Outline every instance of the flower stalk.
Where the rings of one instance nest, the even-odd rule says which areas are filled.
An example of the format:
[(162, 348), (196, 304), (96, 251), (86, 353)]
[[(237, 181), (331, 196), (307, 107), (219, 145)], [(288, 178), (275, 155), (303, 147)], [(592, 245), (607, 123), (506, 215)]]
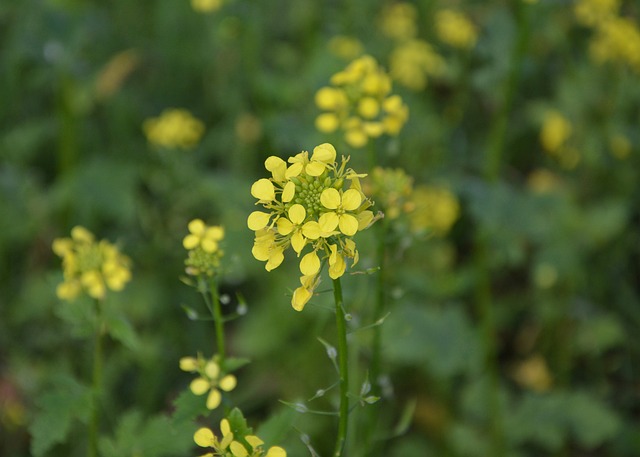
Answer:
[(339, 382), (340, 395), (339, 418), (338, 429), (334, 457), (338, 457), (342, 456), (343, 450), (347, 435), (349, 410), (349, 401), (348, 394), (349, 384), (348, 361), (348, 352), (346, 330), (346, 324), (340, 279), (333, 279), (334, 293), (334, 297), (336, 309), (336, 321), (338, 352)]
[(102, 362), (103, 328), (103, 320), (100, 300), (95, 299), (96, 317), (96, 327), (93, 358), (92, 389), (92, 399), (91, 420), (89, 426), (89, 457), (98, 457), (98, 441), (100, 422), (99, 406), (100, 400), (100, 394), (102, 382)]

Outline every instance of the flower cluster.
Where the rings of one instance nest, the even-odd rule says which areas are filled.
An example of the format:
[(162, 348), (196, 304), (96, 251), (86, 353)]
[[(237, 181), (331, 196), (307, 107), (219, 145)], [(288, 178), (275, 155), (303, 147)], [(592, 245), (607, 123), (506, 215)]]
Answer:
[(475, 25), (469, 19), (466, 15), (458, 11), (448, 9), (444, 9), (437, 12), (435, 16), (436, 33), (442, 42), (459, 49), (470, 49), (474, 47), (477, 40), (478, 32)]
[(222, 0), (191, 0), (191, 5), (194, 10), (201, 13), (209, 13), (214, 12), (220, 9), (223, 5), (224, 1)]
[(131, 278), (130, 265), (130, 258), (120, 253), (117, 247), (105, 240), (96, 242), (93, 234), (81, 226), (76, 226), (71, 231), (71, 238), (59, 238), (54, 240), (52, 248), (55, 253), (62, 258), (64, 280), (57, 288), (57, 296), (64, 300), (73, 300), (84, 291), (91, 297), (97, 299), (104, 299), (107, 290), (120, 291)]
[(413, 209), (411, 198), (413, 190), (413, 178), (408, 175), (401, 169), (396, 169), (377, 167), (372, 170), (369, 180), (363, 186), (365, 190), (376, 199), (376, 205), (379, 205), (385, 216), (385, 220), (396, 220), (401, 214), (408, 213)]
[(424, 89), (427, 85), (427, 77), (438, 76), (443, 75), (445, 68), (445, 61), (434, 49), (430, 44), (422, 40), (415, 39), (404, 42), (395, 47), (390, 56), (390, 74), (392, 78), (410, 89), (418, 91)]
[[(356, 233), (369, 227), (374, 220), (374, 213), (368, 209), (372, 203), (361, 190), (359, 178), (365, 177), (346, 167), (349, 158), (343, 156), (340, 165), (336, 161), (336, 150), (331, 144), (325, 143), (314, 148), (312, 155), (304, 151), (288, 159), (288, 164), (282, 159), (271, 155), (265, 162), (265, 168), (273, 175), (269, 178), (261, 178), (252, 185), (251, 193), (267, 211), (253, 211), (248, 218), (248, 227), (256, 232), (252, 254), (258, 260), (266, 262), (265, 268), (270, 271), (279, 266), (284, 258), (284, 251), (290, 246), (300, 258), (307, 245), (311, 248), (300, 260), (301, 284), (293, 293), (292, 307), (300, 312), (310, 299), (318, 283), (322, 259), (328, 259), (329, 275), (332, 279), (340, 278), (347, 268), (346, 259), (353, 259), (354, 265), (358, 260), (358, 251), (352, 238)], [(342, 189), (349, 182), (349, 189)]]
[(411, 212), (409, 213), (411, 230), (415, 233), (439, 236), (445, 235), (451, 228), (458, 218), (460, 213), (460, 206), (457, 198), (451, 191), (446, 188), (437, 186), (416, 186), (412, 194)]
[(237, 383), (237, 379), (234, 375), (230, 374), (223, 375), (216, 356), (208, 360), (198, 354), (197, 358), (191, 357), (185, 357), (181, 358), (179, 364), (181, 370), (193, 373), (198, 373), (199, 376), (190, 383), (190, 389), (192, 393), (199, 396), (208, 393), (206, 404), (207, 409), (212, 410), (217, 408), (220, 404), (222, 399), (221, 391), (229, 392), (235, 388)]
[(364, 50), (362, 43), (357, 38), (345, 35), (336, 35), (329, 41), (328, 46), (331, 53), (338, 57), (347, 61), (353, 60), (363, 54)]
[(351, 147), (360, 148), (366, 145), (370, 138), (376, 138), (386, 133), (393, 136), (398, 135), (408, 118), (408, 109), (399, 95), (391, 95), (392, 84), (390, 79), (373, 57), (366, 55), (353, 61), (343, 70), (333, 75), (330, 81), (332, 86), (325, 86), (318, 90), (315, 96), (316, 105), (325, 112), (316, 117), (316, 127), (320, 132), (331, 133), (341, 128), (344, 132), (345, 140)]
[(202, 457), (212, 457), (216, 456), (225, 457), (286, 457), (287, 453), (282, 447), (276, 446), (270, 447), (266, 452), (263, 448), (264, 442), (258, 437), (254, 435), (247, 435), (241, 438), (234, 436), (229, 420), (225, 418), (220, 423), (220, 427), (222, 435), (221, 441), (209, 428), (204, 427), (197, 430), (194, 435), (194, 442), (199, 446), (205, 448), (209, 448), (213, 451), (203, 455)]
[(386, 6), (382, 11), (379, 22), (382, 33), (389, 38), (400, 41), (412, 39), (417, 35), (417, 12), (416, 8), (413, 4), (404, 2), (398, 2)]
[(558, 160), (561, 166), (570, 169), (575, 167), (580, 160), (580, 156), (577, 150), (568, 144), (568, 140), (572, 137), (573, 129), (572, 124), (566, 117), (556, 110), (548, 110), (545, 114), (540, 134), (540, 141), (545, 151)]
[(168, 148), (178, 148), (189, 149), (194, 147), (200, 140), (204, 132), (204, 124), (199, 120), (192, 116), (190, 112), (184, 109), (167, 109), (158, 117), (145, 120), (143, 124), (143, 129), (149, 142), (157, 146)]
[(620, 0), (577, 0), (574, 6), (574, 13), (578, 22), (582, 25), (589, 27), (593, 27), (617, 15), (620, 7)]
[(195, 276), (201, 275), (210, 276), (214, 276), (220, 268), (220, 260), (223, 255), (223, 251), (219, 248), (219, 243), (224, 237), (224, 228), (220, 226), (208, 226), (200, 219), (194, 219), (188, 225), (189, 233), (183, 240), (183, 247), (188, 250), (188, 257), (185, 261), (186, 269), (187, 274)]

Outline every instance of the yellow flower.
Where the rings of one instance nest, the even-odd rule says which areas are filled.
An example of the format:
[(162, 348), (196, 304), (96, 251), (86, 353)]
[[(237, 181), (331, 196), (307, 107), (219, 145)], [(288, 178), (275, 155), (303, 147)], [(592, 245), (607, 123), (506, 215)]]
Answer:
[(609, 62), (626, 64), (632, 68), (636, 73), (640, 73), (640, 31), (635, 21), (629, 18), (618, 17), (614, 17), (601, 21), (598, 25), (595, 35), (590, 45), (590, 54), (597, 63), (602, 64)]
[(461, 12), (449, 9), (444, 9), (437, 12), (435, 16), (436, 28), (436, 33), (441, 41), (451, 46), (462, 49), (470, 49), (475, 46), (478, 32), (474, 24)]
[(154, 145), (167, 148), (174, 148), (189, 149), (195, 147), (204, 133), (204, 124), (199, 120), (192, 116), (190, 112), (184, 109), (168, 109), (163, 111), (159, 117), (145, 120), (143, 124), (143, 129), (149, 142)]
[[(193, 438), (195, 443), (199, 446), (205, 448), (211, 448), (214, 453), (208, 453), (203, 456), (242, 457), (286, 457), (286, 452), (282, 447), (276, 446), (272, 446), (265, 452), (263, 448), (264, 442), (258, 437), (254, 435), (247, 435), (243, 437), (236, 437), (231, 429), (231, 425), (228, 419), (224, 418), (220, 423), (220, 428), (222, 435), (222, 440), (219, 440), (214, 433), (210, 429), (205, 427), (198, 429), (195, 433)], [(241, 443), (246, 441), (246, 445)]]
[(553, 110), (546, 113), (543, 122), (542, 128), (540, 134), (540, 140), (545, 151), (554, 154), (561, 150), (572, 133), (572, 125), (569, 120), (565, 118), (562, 114), (557, 111)]
[(200, 396), (208, 393), (206, 404), (207, 409), (211, 410), (215, 409), (220, 405), (222, 398), (220, 390), (227, 392), (231, 391), (236, 387), (237, 381), (236, 377), (231, 374), (221, 375), (220, 367), (215, 356), (211, 360), (206, 360), (199, 355), (197, 358), (189, 357), (183, 357), (179, 363), (181, 370), (189, 372), (196, 372), (200, 375), (190, 383), (190, 389), (193, 394)]
[(59, 238), (54, 240), (52, 247), (55, 254), (62, 258), (64, 281), (57, 286), (56, 294), (61, 300), (73, 300), (84, 291), (91, 297), (97, 299), (105, 299), (107, 290), (118, 291), (122, 290), (131, 277), (129, 258), (121, 254), (117, 248), (105, 240), (96, 242), (92, 233), (83, 227), (77, 226), (71, 230), (71, 238)]
[(593, 27), (617, 15), (620, 7), (620, 0), (577, 0), (574, 6), (574, 13), (578, 22), (584, 26)]
[(415, 6), (409, 3), (403, 2), (397, 2), (385, 7), (382, 12), (380, 19), (380, 27), (384, 35), (390, 38), (401, 41), (413, 38), (417, 35), (417, 24), (416, 26), (417, 12)]
[[(318, 282), (323, 259), (328, 259), (330, 276), (334, 279), (343, 275), (347, 267), (347, 258), (357, 262), (358, 252), (351, 237), (370, 226), (377, 219), (369, 209), (372, 203), (362, 191), (359, 179), (365, 176), (345, 167), (350, 159), (343, 156), (340, 163), (336, 162), (337, 152), (331, 144), (325, 143), (314, 148), (311, 159), (305, 150), (285, 161), (274, 156), (268, 158), (264, 167), (272, 174), (271, 178), (261, 178), (252, 185), (251, 192), (263, 209), (252, 212), (247, 219), (247, 226), (256, 233), (251, 254), (258, 260), (266, 262), (265, 269), (271, 271), (283, 262), (285, 250), (290, 247), (300, 257), (301, 285), (294, 291), (291, 304), (293, 308), (300, 312), (312, 297)], [(348, 189), (342, 188), (350, 184)], [(304, 253), (309, 245), (309, 251)]]
[(411, 200), (411, 210), (410, 215), (411, 229), (417, 233), (425, 233), (429, 235), (443, 236), (449, 231), (459, 216), (460, 209), (458, 200), (455, 195), (445, 188), (430, 186), (417, 186), (412, 194)]
[(330, 51), (336, 56), (346, 60), (351, 60), (362, 54), (364, 49), (362, 44), (357, 38), (342, 35), (338, 35), (330, 39), (328, 46)]
[(392, 220), (399, 218), (402, 214), (409, 212), (411, 208), (410, 201), (413, 190), (413, 179), (409, 176), (401, 169), (396, 169), (377, 167), (372, 171), (369, 181), (366, 184), (368, 191), (380, 206), (385, 215), (385, 218)]
[[(330, 80), (332, 86), (323, 87), (318, 90), (315, 96), (315, 102), (319, 109), (325, 111), (317, 116), (315, 123), (317, 129), (327, 134), (340, 129), (344, 132), (345, 141), (352, 147), (360, 148), (366, 145), (370, 138), (376, 138), (384, 134), (397, 135), (408, 119), (408, 109), (399, 96), (391, 94), (391, 79), (371, 56), (366, 55), (354, 60), (343, 70), (333, 75)], [(302, 170), (299, 166), (294, 171)]]
[(200, 219), (194, 219), (188, 223), (189, 234), (184, 237), (183, 242), (184, 248), (188, 250), (188, 257), (185, 261), (187, 275), (188, 274), (196, 276), (198, 275), (213, 276), (218, 272), (223, 251), (220, 249), (219, 244), (224, 238), (224, 228), (221, 226), (208, 226)]
[(390, 58), (390, 74), (392, 78), (408, 88), (415, 90), (423, 90), (427, 85), (427, 78), (430, 76), (439, 76), (444, 72), (445, 66), (444, 60), (433, 48), (430, 44), (424, 41), (415, 39), (404, 42), (397, 46), (392, 52)]

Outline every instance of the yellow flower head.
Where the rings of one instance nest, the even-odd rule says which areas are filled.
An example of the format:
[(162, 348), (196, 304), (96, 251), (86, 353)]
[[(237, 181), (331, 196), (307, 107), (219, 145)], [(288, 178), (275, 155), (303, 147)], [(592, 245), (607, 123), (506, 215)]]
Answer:
[(189, 149), (195, 147), (200, 140), (204, 132), (204, 124), (199, 120), (192, 116), (190, 112), (184, 109), (167, 109), (158, 117), (145, 120), (143, 124), (143, 129), (150, 143), (157, 146), (167, 148), (176, 148)]
[(625, 64), (632, 68), (636, 73), (640, 73), (640, 30), (636, 22), (630, 18), (618, 17), (614, 17), (601, 21), (598, 25), (595, 35), (591, 41), (589, 51), (591, 56), (597, 63), (602, 64), (609, 62)]
[(391, 94), (392, 84), (390, 78), (371, 56), (365, 55), (353, 61), (343, 70), (333, 75), (331, 79), (331, 86), (323, 87), (316, 92), (315, 99), (316, 105), (324, 112), (316, 118), (316, 128), (321, 132), (330, 133), (340, 129), (344, 132), (345, 140), (351, 147), (358, 148), (364, 147), (371, 138), (376, 138), (384, 134), (397, 136), (408, 119), (408, 109), (399, 96)]
[(417, 233), (425, 233), (429, 235), (442, 236), (448, 232), (459, 217), (460, 209), (457, 197), (446, 188), (431, 186), (417, 186), (412, 194), (410, 220), (412, 230)]
[(451, 46), (462, 49), (470, 49), (474, 47), (476, 43), (478, 34), (476, 26), (472, 23), (466, 15), (458, 11), (448, 9), (444, 9), (437, 12), (435, 16), (436, 28), (436, 32), (439, 39), (443, 42)]
[(264, 443), (260, 438), (254, 435), (237, 436), (232, 429), (230, 421), (225, 418), (220, 423), (220, 428), (223, 439), (219, 439), (210, 429), (205, 427), (198, 429), (195, 433), (193, 438), (195, 443), (201, 447), (210, 449), (211, 452), (207, 453), (204, 457), (214, 456), (229, 457), (286, 457), (287, 453), (282, 447), (274, 446), (265, 451), (263, 447)]
[(388, 37), (395, 40), (402, 41), (414, 38), (417, 34), (417, 11), (414, 5), (404, 2), (396, 2), (384, 8), (380, 17), (380, 28), (383, 34)]
[(362, 55), (364, 49), (362, 43), (356, 38), (343, 35), (337, 35), (330, 39), (328, 46), (332, 54), (345, 60), (350, 61)]
[(191, 0), (191, 4), (193, 9), (198, 12), (205, 13), (210, 13), (219, 10), (223, 4), (223, 0)]
[(220, 226), (207, 226), (201, 219), (194, 219), (188, 225), (189, 233), (183, 240), (183, 245), (188, 251), (188, 257), (185, 262), (187, 274), (196, 276), (201, 275), (212, 276), (217, 273), (220, 266), (220, 262), (223, 252), (219, 247), (219, 243), (224, 237), (224, 228)]
[(189, 357), (183, 357), (179, 363), (181, 370), (198, 374), (199, 376), (190, 383), (190, 389), (193, 394), (200, 396), (208, 393), (206, 407), (210, 410), (216, 409), (220, 405), (222, 398), (221, 391), (229, 392), (235, 388), (237, 383), (235, 375), (222, 373), (216, 356), (208, 360), (198, 354), (197, 358)]
[(438, 54), (437, 54), (430, 44), (424, 41), (416, 39), (404, 42), (397, 46), (392, 52), (390, 58), (390, 74), (392, 78), (408, 88), (415, 90), (423, 90), (427, 85), (427, 77), (432, 76), (439, 76), (444, 72), (445, 66), (445, 60)]
[(617, 15), (620, 7), (620, 0), (577, 0), (574, 6), (574, 12), (577, 22), (584, 26), (593, 27)]
[(53, 250), (62, 260), (64, 280), (57, 288), (57, 296), (63, 300), (73, 300), (83, 292), (96, 299), (104, 299), (108, 289), (119, 292), (131, 278), (130, 265), (130, 258), (120, 253), (117, 247), (104, 240), (96, 242), (93, 234), (83, 227), (77, 226), (71, 230), (71, 238), (61, 238), (55, 239), (52, 246)]
[(359, 231), (366, 229), (375, 219), (373, 212), (368, 209), (373, 203), (362, 192), (359, 179), (363, 176), (346, 167), (349, 158), (343, 156), (340, 162), (336, 161), (337, 152), (331, 144), (325, 143), (314, 148), (312, 155), (305, 151), (289, 158), (287, 162), (275, 156), (269, 157), (265, 163), (265, 168), (271, 172), (272, 177), (259, 179), (251, 186), (251, 193), (262, 208), (251, 213), (247, 221), (248, 227), (256, 233), (252, 254), (258, 260), (266, 262), (265, 267), (268, 272), (278, 267), (284, 260), (284, 252), (290, 247), (300, 257), (301, 285), (293, 292), (292, 306), (297, 310), (302, 310), (311, 297), (319, 281), (319, 275), (323, 259), (328, 259), (330, 277), (335, 279), (343, 275), (346, 269), (346, 259), (352, 259), (354, 264), (358, 261), (358, 254), (352, 237)]
[(410, 213), (413, 207), (411, 200), (413, 189), (413, 179), (401, 169), (396, 169), (377, 167), (373, 169), (365, 188), (376, 201), (385, 215), (385, 219), (393, 220), (399, 217), (403, 214)]

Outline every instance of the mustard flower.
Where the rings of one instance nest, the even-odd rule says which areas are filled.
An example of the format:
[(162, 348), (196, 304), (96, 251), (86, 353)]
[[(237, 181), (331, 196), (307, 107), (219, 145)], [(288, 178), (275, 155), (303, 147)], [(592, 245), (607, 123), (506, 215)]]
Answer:
[(237, 384), (237, 380), (234, 375), (221, 373), (221, 369), (216, 356), (208, 360), (198, 354), (197, 358), (189, 357), (184, 357), (180, 359), (179, 366), (184, 371), (194, 373), (198, 373), (199, 376), (190, 383), (190, 389), (193, 394), (200, 396), (208, 393), (206, 404), (207, 409), (211, 410), (215, 409), (220, 405), (222, 398), (221, 390), (227, 392), (233, 391)]
[(379, 21), (381, 30), (384, 35), (395, 40), (402, 41), (414, 38), (417, 34), (417, 12), (416, 8), (413, 4), (405, 2), (398, 2), (387, 6), (382, 11)]
[(204, 124), (185, 109), (167, 109), (158, 117), (145, 120), (143, 124), (143, 129), (150, 143), (160, 147), (189, 149), (195, 147), (200, 140), (204, 132)]
[(423, 90), (427, 85), (427, 78), (430, 76), (439, 76), (444, 72), (445, 66), (445, 61), (433, 48), (430, 44), (422, 40), (415, 39), (407, 41), (400, 44), (393, 50), (390, 56), (390, 76), (401, 84), (413, 90)]
[(330, 278), (335, 279), (343, 275), (347, 267), (346, 259), (351, 259), (354, 265), (358, 260), (358, 251), (352, 238), (356, 233), (369, 227), (376, 218), (370, 208), (372, 203), (361, 190), (360, 179), (365, 176), (345, 167), (350, 159), (343, 156), (340, 162), (336, 161), (337, 152), (331, 144), (325, 143), (314, 148), (312, 155), (304, 151), (286, 160), (271, 155), (265, 162), (265, 169), (271, 173), (271, 178), (261, 178), (252, 185), (251, 192), (262, 209), (251, 212), (247, 220), (248, 227), (256, 233), (252, 253), (257, 260), (266, 262), (265, 269), (270, 271), (278, 267), (284, 260), (284, 253), (290, 247), (300, 259), (299, 268), (301, 273), (300, 286), (293, 292), (292, 305), (294, 309), (301, 311), (312, 296), (319, 282), (319, 275), (324, 258), (328, 261)]
[(183, 242), (184, 248), (188, 250), (188, 257), (185, 262), (187, 274), (196, 276), (199, 275), (212, 276), (216, 274), (220, 266), (220, 262), (223, 252), (218, 245), (224, 237), (224, 228), (220, 226), (208, 226), (200, 219), (195, 219), (188, 223), (189, 234), (184, 237)]
[(405, 170), (388, 168), (376, 167), (372, 171), (364, 187), (372, 197), (376, 199), (376, 203), (381, 209), (385, 215), (385, 219), (394, 220), (398, 218), (403, 214), (407, 214), (412, 211), (413, 207), (411, 200), (413, 189), (413, 178), (406, 174)]
[(233, 432), (229, 420), (225, 418), (220, 423), (220, 428), (222, 436), (221, 441), (209, 428), (203, 427), (196, 431), (193, 438), (195, 443), (199, 446), (204, 448), (208, 448), (213, 451), (203, 455), (202, 457), (212, 457), (216, 456), (225, 457), (286, 457), (287, 453), (282, 447), (276, 446), (272, 446), (266, 452), (263, 448), (264, 442), (258, 437), (254, 435), (247, 435), (243, 437), (236, 437)]
[(476, 44), (478, 32), (476, 27), (464, 13), (450, 9), (443, 9), (435, 13), (436, 32), (439, 39), (443, 42), (451, 46), (462, 49), (472, 49)]
[(316, 118), (316, 128), (321, 132), (330, 133), (340, 129), (344, 132), (345, 141), (352, 147), (357, 148), (365, 147), (370, 138), (378, 138), (385, 133), (394, 136), (398, 135), (408, 118), (408, 109), (399, 96), (391, 94), (392, 84), (390, 78), (371, 56), (365, 55), (353, 61), (345, 69), (331, 76), (331, 86), (322, 87), (316, 92), (315, 101), (318, 108), (325, 111)]
[(609, 62), (614, 63), (619, 63), (627, 65), (637, 73), (640, 73), (640, 30), (636, 22), (630, 18), (620, 17), (614, 17), (601, 21), (598, 25), (596, 33), (591, 42), (589, 50), (592, 57), (597, 63), (602, 64)]
[(425, 233), (429, 235), (444, 236), (451, 228), (460, 215), (460, 206), (457, 198), (452, 192), (445, 188), (434, 186), (417, 186), (412, 193), (411, 202), (410, 223), (412, 231), (419, 233)]
[(557, 159), (562, 167), (570, 169), (574, 168), (580, 160), (580, 155), (578, 151), (570, 145), (568, 140), (571, 138), (573, 131), (572, 123), (563, 115), (559, 111), (551, 110), (545, 113), (540, 134), (540, 140), (545, 152)]
[(59, 238), (54, 240), (52, 248), (55, 254), (62, 258), (64, 281), (58, 285), (56, 292), (58, 297), (63, 300), (73, 300), (83, 292), (96, 299), (104, 299), (108, 289), (119, 292), (131, 278), (130, 265), (130, 258), (120, 253), (117, 247), (105, 240), (96, 242), (94, 235), (82, 226), (76, 226), (71, 231), (71, 238)]
[(356, 38), (344, 35), (337, 35), (330, 39), (328, 46), (331, 53), (338, 57), (348, 61), (352, 60), (363, 54), (364, 48), (361, 42)]
[(574, 12), (577, 22), (588, 27), (593, 27), (613, 17), (617, 16), (620, 6), (620, 0), (577, 0), (574, 5)]
[(198, 12), (205, 13), (210, 13), (219, 10), (223, 5), (223, 0), (191, 0), (191, 5), (194, 10)]

